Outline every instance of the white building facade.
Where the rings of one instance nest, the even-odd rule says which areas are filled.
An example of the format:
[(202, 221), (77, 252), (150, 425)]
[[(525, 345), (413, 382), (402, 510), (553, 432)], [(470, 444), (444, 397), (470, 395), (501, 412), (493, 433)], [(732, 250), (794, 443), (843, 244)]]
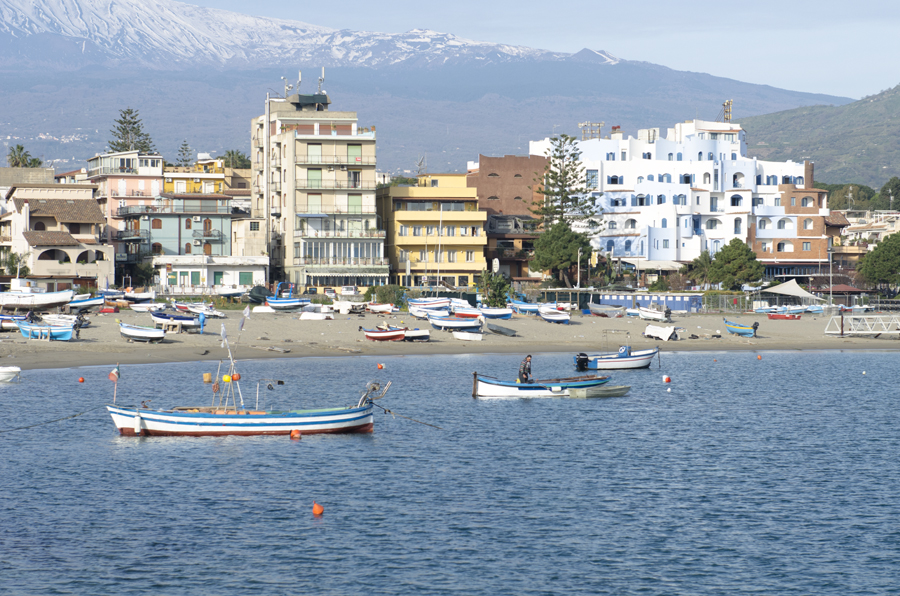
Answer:
[[(707, 249), (712, 256), (736, 237), (749, 244), (766, 265), (791, 262), (816, 267), (828, 256), (813, 249), (813, 240), (825, 239), (824, 216), (829, 215), (823, 192), (812, 189), (812, 163), (762, 161), (746, 156), (745, 133), (737, 123), (694, 120), (674, 125), (663, 139), (659, 129), (641, 129), (636, 139), (615, 131), (607, 138), (578, 141), (588, 189), (602, 210), (599, 225), (593, 227), (592, 246), (610, 257), (639, 261), (690, 262)], [(551, 146), (550, 138), (530, 143), (530, 153), (544, 156)], [(819, 225), (809, 224), (815, 216)]]

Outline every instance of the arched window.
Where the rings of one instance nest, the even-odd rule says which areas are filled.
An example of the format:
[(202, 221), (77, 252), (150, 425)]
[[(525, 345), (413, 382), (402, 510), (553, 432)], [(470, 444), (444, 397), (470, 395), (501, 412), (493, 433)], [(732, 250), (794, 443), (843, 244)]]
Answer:
[(791, 220), (787, 219), (780, 219), (777, 224), (777, 228), (781, 230), (789, 229), (793, 229), (793, 226)]
[(717, 253), (720, 249), (721, 244), (719, 240), (715, 240), (714, 242), (713, 240), (712, 252), (713, 254)]
[(719, 222), (717, 219), (709, 219), (706, 223), (706, 229), (709, 230), (716, 230), (718, 226)]
[(680, 151), (676, 156), (676, 161), (682, 161), (682, 154)]
[(625, 228), (628, 229), (635, 229), (636, 227), (636, 220), (634, 219), (628, 219), (625, 223)]
[(162, 248), (162, 244), (160, 243), (153, 243), (152, 246), (152, 254), (157, 255), (161, 255), (163, 251)]
[(522, 201), (523, 200), (521, 196), (517, 196), (513, 198), (515, 199), (514, 200), (518, 201)]
[(644, 178), (643, 176), (639, 176), (637, 179), (637, 183), (640, 184), (644, 182)]
[(667, 219), (665, 218), (663, 218), (661, 222), (661, 228), (665, 229), (666, 227), (667, 229)]
[(499, 197), (497, 196), (493, 196), (493, 195), (488, 197), (488, 200), (492, 201), (495, 200), (499, 200)]
[(609, 230), (613, 230), (617, 229), (617, 225), (615, 221), (610, 221), (608, 224), (608, 228)]
[(500, 176), (496, 173), (493, 173), (493, 172), (489, 174), (488, 177), (498, 177)]
[(33, 224), (33, 230), (36, 231), (42, 231), (46, 230), (46, 227), (43, 221), (38, 221)]
[(665, 195), (658, 195), (657, 200), (657, 204), (665, 204), (666, 200), (666, 199)]
[(51, 249), (43, 252), (39, 255), (38, 260), (45, 261), (56, 261), (64, 263), (68, 263), (71, 262), (69, 257), (67, 253), (61, 250), (57, 249)]
[(805, 230), (809, 230), (813, 229), (813, 220), (809, 218), (806, 218), (803, 223), (803, 227)]
[(709, 184), (711, 180), (711, 177), (709, 173), (708, 172), (703, 174), (703, 183), (705, 184)]
[(742, 222), (741, 218), (735, 218), (734, 221), (734, 234), (741, 234), (742, 226)]
[(698, 161), (703, 161), (703, 155), (702, 151), (698, 153)]
[(714, 160), (714, 155), (712, 152), (708, 152), (707, 160), (712, 161)]
[(801, 185), (804, 184), (804, 177), (802, 176), (798, 176), (797, 178), (796, 176), (795, 182), (797, 185)]
[(189, 242), (185, 244), (184, 251), (184, 255), (188, 255), (192, 253), (192, 246), (190, 242)]
[(624, 244), (624, 248), (626, 253), (630, 253), (631, 252), (632, 242), (631, 240), (626, 240)]
[(793, 246), (791, 242), (780, 242), (777, 244), (776, 251), (779, 252), (793, 252)]
[(612, 253), (614, 248), (614, 241), (612, 240), (608, 240), (606, 246), (606, 251)]
[(654, 176), (652, 175), (648, 175), (647, 178), (647, 180), (651, 182), (654, 181)]
[(814, 207), (815, 203), (812, 197), (804, 197), (801, 202), (801, 206), (804, 207)]
[(739, 195), (733, 195), (731, 198), (731, 206), (734, 207), (740, 207), (742, 204), (742, 197)]
[(185, 219), (185, 228), (186, 230), (190, 230), (191, 228), (191, 220), (189, 217)]
[(206, 242), (203, 246), (203, 251), (205, 256), (211, 256), (212, 254), (212, 247), (210, 243)]
[(77, 263), (86, 263), (90, 262), (90, 256), (89, 251), (83, 251), (83, 252), (79, 254), (76, 260)]
[(673, 161), (674, 157), (673, 153), (668, 153), (668, 161)]
[(151, 229), (162, 229), (162, 223), (161, 219), (157, 218), (154, 218), (151, 222)]
[(741, 172), (733, 174), (733, 188), (743, 188), (744, 176)]

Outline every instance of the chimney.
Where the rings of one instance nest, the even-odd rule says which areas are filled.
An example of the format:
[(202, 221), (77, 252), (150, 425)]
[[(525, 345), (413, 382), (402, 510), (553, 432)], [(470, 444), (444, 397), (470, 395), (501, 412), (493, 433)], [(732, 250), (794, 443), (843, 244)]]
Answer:
[(815, 187), (814, 182), (814, 162), (806, 160), (804, 162), (804, 189), (812, 189)]

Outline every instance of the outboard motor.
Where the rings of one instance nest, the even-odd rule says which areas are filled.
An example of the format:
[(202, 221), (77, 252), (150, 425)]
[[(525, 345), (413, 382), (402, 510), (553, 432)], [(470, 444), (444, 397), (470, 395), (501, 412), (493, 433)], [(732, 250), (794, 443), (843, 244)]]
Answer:
[(587, 353), (580, 353), (575, 356), (575, 364), (577, 370), (582, 372), (588, 370), (589, 359)]
[(754, 322), (752, 326), (753, 330), (753, 337), (756, 337), (756, 333), (759, 326), (759, 322)]

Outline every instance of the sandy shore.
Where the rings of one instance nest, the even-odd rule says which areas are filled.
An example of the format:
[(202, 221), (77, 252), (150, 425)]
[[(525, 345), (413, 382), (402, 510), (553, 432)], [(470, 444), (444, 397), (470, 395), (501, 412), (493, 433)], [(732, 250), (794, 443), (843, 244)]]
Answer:
[[(337, 315), (334, 321), (300, 321), (296, 313), (254, 314), (247, 320), (242, 335), (238, 330), (241, 311), (227, 311), (227, 319), (208, 321), (204, 334), (194, 333), (169, 334), (161, 344), (132, 343), (120, 336), (116, 319), (133, 324), (149, 326), (151, 322), (148, 314), (124, 310), (118, 314), (90, 316), (91, 325), (81, 331), (80, 341), (52, 342), (25, 339), (17, 332), (3, 332), (0, 336), (0, 362), (25, 369), (58, 368), (97, 365), (216, 360), (227, 357), (219, 336), (223, 321), (235, 356), (239, 359), (329, 356), (488, 353), (593, 352), (617, 349), (620, 344), (629, 343), (636, 349), (659, 345), (663, 351), (728, 350), (746, 350), (900, 349), (900, 342), (890, 339), (825, 337), (824, 330), (829, 317), (804, 315), (799, 321), (768, 320), (765, 315), (743, 315), (730, 317), (744, 323), (759, 322), (758, 338), (750, 339), (727, 335), (721, 315), (674, 315), (674, 324), (686, 330), (678, 341), (663, 342), (642, 337), (646, 322), (628, 318), (610, 319), (574, 314), (570, 325), (550, 324), (534, 317), (520, 316), (496, 323), (517, 330), (516, 338), (487, 334), (481, 342), (455, 340), (450, 333), (432, 330), (430, 343), (374, 342), (365, 339), (359, 327), (373, 327), (383, 321), (410, 327), (428, 328), (427, 322), (415, 320), (406, 313), (386, 317), (382, 315)], [(699, 339), (685, 339), (693, 333)]]

